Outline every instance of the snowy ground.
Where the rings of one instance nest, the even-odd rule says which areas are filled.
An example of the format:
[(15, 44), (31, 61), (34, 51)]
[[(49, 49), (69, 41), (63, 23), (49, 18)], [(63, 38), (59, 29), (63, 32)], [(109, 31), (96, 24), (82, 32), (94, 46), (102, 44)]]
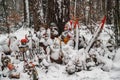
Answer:
[[(76, 72), (76, 73), (72, 75), (68, 75), (65, 71), (65, 66), (52, 63), (54, 64), (51, 65), (54, 65), (49, 67), (48, 73), (45, 73), (45, 70), (41, 70), (40, 68), (37, 68), (39, 76), (39, 80), (120, 80), (120, 71), (115, 71), (105, 72), (100, 69), (97, 69), (97, 68), (91, 71), (86, 71)], [(29, 80), (28, 75), (26, 73), (22, 73), (21, 71), (20, 75), (21, 78), (19, 79), (13, 79), (3, 78), (0, 80)], [(22, 68), (21, 69), (22, 65), (22, 61), (20, 64), (19, 62), (19, 67), (18, 69), (20, 72)]]
[[(115, 59), (118, 60), (119, 60), (119, 61), (116, 62), (115, 60), (115, 64), (113, 64), (118, 66), (115, 66), (119, 68), (115, 69), (114, 69), (108, 72), (102, 71), (101, 69), (97, 68), (96, 68), (91, 71), (84, 71), (84, 70), (80, 72), (76, 72), (76, 73), (72, 75), (68, 75), (65, 70), (66, 65), (65, 67), (65, 65), (61, 65), (53, 63), (51, 63), (47, 73), (44, 72), (46, 72), (45, 69), (36, 67), (37, 71), (38, 71), (39, 79), (40, 80), (120, 80), (120, 68), (119, 63), (120, 63), (120, 58), (119, 57), (115, 57), (119, 59)], [(29, 76), (25, 73), (23, 73), (23, 69), (22, 65), (23, 67), (23, 62), (18, 62), (20, 63), (16, 64), (18, 72), (20, 72), (20, 79), (10, 79), (6, 77), (7, 78), (3, 78), (0, 80), (29, 80)], [(21, 29), (16, 32), (15, 33), (15, 34), (19, 40), (20, 39), (23, 38), (25, 34), (27, 34), (30, 29)], [(102, 35), (103, 35), (102, 37), (103, 39), (104, 41), (110, 37), (108, 37), (106, 35), (106, 38), (104, 38), (106, 34), (103, 33)], [(1, 39), (6, 36), (4, 35), (0, 35), (0, 39)], [(118, 50), (117, 53), (119, 53), (120, 50)], [(85, 36), (89, 36), (91, 35), (87, 35)], [(119, 54), (116, 55), (119, 56), (120, 56)], [(84, 35), (84, 32), (80, 32), (83, 33)], [(89, 38), (90, 40), (90, 37)], [(117, 64), (118, 62), (118, 65)]]
[(42, 80), (49, 80), (47, 79), (52, 80), (120, 80), (120, 72), (118, 71), (119, 72), (115, 71), (116, 72), (113, 71), (109, 72), (105, 72), (99, 69), (95, 69), (92, 71), (82, 71), (77, 73), (76, 71), (76, 73), (72, 75), (68, 75), (65, 71), (65, 66), (57, 65), (57, 67), (51, 66), (47, 74), (43, 73), (45, 72), (41, 73), (42, 72), (41, 70), (39, 75)]

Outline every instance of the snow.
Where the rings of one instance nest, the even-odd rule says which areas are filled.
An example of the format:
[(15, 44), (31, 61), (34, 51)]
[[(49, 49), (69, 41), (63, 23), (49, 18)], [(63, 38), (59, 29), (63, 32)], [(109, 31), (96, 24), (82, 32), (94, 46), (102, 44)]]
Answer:
[[(109, 59), (104, 57), (104, 58), (100, 56), (96, 56), (99, 58), (99, 61), (104, 63), (106, 65), (103, 65), (101, 70), (100, 68), (101, 66), (95, 67), (93, 67), (91, 71), (89, 71), (83, 70), (79, 72), (75, 72), (74, 74), (70, 75), (69, 76), (67, 72), (66, 71), (66, 66), (68, 65), (63, 65), (62, 63), (62, 65), (54, 63), (50, 63), (48, 60), (47, 62), (45, 58), (42, 63), (45, 66), (50, 66), (48, 67), (48, 71), (47, 73), (45, 68), (41, 68), (40, 66), (40, 68), (36, 67), (36, 68), (38, 72), (39, 80), (49, 80), (47, 79), (52, 80), (120, 80), (120, 53), (119, 55), (120, 49), (117, 49), (115, 53), (115, 57), (113, 61)], [(12, 57), (11, 56), (12, 61), (16, 67), (17, 68), (17, 72), (20, 72), (20, 79), (13, 79), (16, 80), (30, 80), (28, 75), (26, 75), (28, 74), (23, 72), (23, 66), (24, 62), (16, 60)], [(34, 31), (28, 28), (29, 29), (20, 28), (22, 29), (20, 29), (14, 33), (13, 33), (18, 39), (19, 40), (20, 40), (25, 37), (26, 33), (28, 36), (30, 30), (31, 31), (33, 32)], [(69, 55), (72, 59), (75, 56), (80, 57), (78, 56), (76, 54), (78, 51), (73, 50), (73, 48), (68, 45), (66, 45), (62, 47), (64, 51), (64, 53), (68, 54), (72, 54), (70, 55)], [(100, 35), (100, 39), (102, 39), (104, 43), (108, 43), (106, 42), (108, 41), (110, 37), (106, 34), (106, 32), (102, 31), (104, 32)], [(7, 37), (7, 33), (6, 35), (0, 35), (0, 43), (3, 43), (5, 38)], [(79, 52), (79, 55), (83, 56), (81, 60), (84, 60), (85, 55), (83, 55), (84, 49), (80, 49)], [(91, 34), (87, 34), (89, 35), (85, 35), (85, 38), (89, 39), (88, 40), (88, 42), (91, 38), (92, 37)], [(1, 80), (12, 80), (7, 77), (2, 77)], [(80, 34), (82, 35), (86, 34), (84, 30), (80, 30)], [(53, 42), (49, 40), (47, 41), (51, 44), (48, 44), (52, 46)], [(2, 72), (1, 70), (0, 73), (0, 74), (5, 72), (8, 72), (7, 69), (6, 70)], [(87, 65), (94, 65), (94, 63), (90, 63)], [(73, 68), (73, 71), (75, 66), (72, 66), (68, 68)], [(55, 52), (59, 52), (59, 48), (58, 50)], [(103, 71), (104, 69), (106, 70), (107, 68), (107, 71)], [(109, 32), (112, 34), (112, 33), (110, 30)], [(49, 49), (48, 47), (48, 51), (49, 53)], [(56, 58), (56, 55), (52, 55), (55, 56)], [(102, 49), (98, 50), (101, 51), (101, 50)], [(105, 29), (107, 30), (106, 27)], [(1, 53), (0, 56), (1, 58)], [(16, 41), (15, 43), (17, 43)]]
[(33, 32), (33, 29), (27, 28), (22, 28), (24, 27), (21, 28), (14, 33), (15, 36), (16, 34), (17, 39), (20, 40), (26, 37), (24, 36), (27, 34), (28, 35), (30, 30), (31, 31)]
[(49, 79), (50, 80), (119, 80), (120, 79), (119, 75), (120, 77), (120, 73), (118, 72), (110, 71), (112, 72), (105, 72), (99, 69), (95, 69), (91, 71), (83, 71), (76, 73), (72, 75), (68, 75), (65, 71), (65, 66), (57, 65), (57, 67), (53, 66), (49, 67), (49, 69), (48, 73), (45, 73), (41, 71), (39, 74), (40, 79), (45, 80)]

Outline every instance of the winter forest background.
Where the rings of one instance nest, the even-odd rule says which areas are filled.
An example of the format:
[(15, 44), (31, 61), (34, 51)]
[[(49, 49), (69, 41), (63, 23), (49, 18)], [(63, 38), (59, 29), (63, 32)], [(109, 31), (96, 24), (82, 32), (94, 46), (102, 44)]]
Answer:
[[(61, 33), (63, 31), (65, 23), (70, 20), (70, 14), (72, 14), (78, 18), (81, 23), (83, 23), (83, 25), (91, 25), (95, 23), (98, 23), (105, 14), (107, 16), (107, 20), (106, 24), (112, 24), (116, 26), (111, 27), (115, 33), (116, 35), (116, 40), (118, 43), (118, 37), (120, 34), (119, 32), (120, 28), (119, 29), (120, 23), (118, 22), (120, 22), (119, 18), (120, 10), (119, 4), (120, 4), (119, 0), (111, 0), (113, 1), (105, 0), (27, 0), (0, 0), (0, 24), (2, 28), (0, 29), (5, 29), (6, 32), (13, 31), (9, 28), (17, 28), (21, 27), (23, 23), (27, 23), (27, 27), (34, 27), (34, 28), (37, 32), (41, 26), (49, 26), (51, 22), (55, 22), (57, 25), (60, 31), (59, 32)], [(92, 26), (88, 27), (92, 33), (92, 28), (91, 30)], [(27, 2), (29, 3), (26, 3)]]
[[(13, 78), (17, 78), (17, 73), (19, 73), (19, 80), (76, 80), (120, 80), (120, 0), (0, 0), (0, 61), (0, 80), (9, 80), (11, 75), (13, 75)], [(11, 54), (6, 56), (9, 57), (11, 63), (15, 66), (15, 70), (6, 70), (8, 63), (5, 67), (4, 61), (1, 54), (6, 54), (9, 50)], [(30, 62), (34, 62), (35, 67), (31, 70), (26, 67), (25, 62), (29, 63)], [(24, 45), (29, 45), (23, 47), (23, 44), (19, 42), (24, 37), (29, 41)], [(23, 61), (21, 61), (21, 55), (16, 58), (17, 54), (21, 54), (22, 52), (28, 56), (24, 56)], [(65, 30), (67, 24), (68, 27), (76, 27), (72, 30)], [(55, 60), (56, 56), (60, 56), (60, 61)], [(18, 37), (12, 42), (14, 36)], [(102, 22), (105, 21), (105, 24), (100, 25)], [(21, 44), (24, 49), (21, 51)], [(9, 41), (11, 41), (11, 45), (8, 45)], [(106, 26), (102, 28), (97, 28), (102, 26)], [(76, 21), (71, 23), (71, 20)], [(10, 49), (7, 51), (7, 47)], [(52, 60), (51, 57), (55, 57)], [(3, 74), (6, 77), (2, 77)], [(24, 50), (27, 47), (27, 50)], [(57, 53), (61, 53), (57, 55)]]

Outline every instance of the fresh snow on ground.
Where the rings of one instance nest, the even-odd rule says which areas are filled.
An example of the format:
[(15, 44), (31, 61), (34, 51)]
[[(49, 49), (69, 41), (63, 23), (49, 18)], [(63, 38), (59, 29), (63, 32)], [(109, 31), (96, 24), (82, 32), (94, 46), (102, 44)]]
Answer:
[[(66, 65), (61, 65), (54, 63), (50, 63), (50, 68), (49, 66), (47, 74), (46, 71), (43, 67), (41, 68), (36, 67), (37, 71), (38, 71), (39, 79), (40, 80), (120, 80), (120, 54), (119, 55), (120, 49), (116, 50), (116, 53), (115, 58), (112, 64), (110, 61), (110, 65), (108, 62), (108, 66), (111, 65), (111, 70), (107, 72), (102, 70), (97, 67), (96, 67), (91, 71), (87, 71), (83, 70), (79, 72), (75, 72), (75, 74), (70, 75), (69, 76), (65, 70)], [(17, 69), (18, 72), (20, 72), (20, 79), (10, 79), (6, 77), (7, 78), (3, 78), (0, 80), (30, 80), (28, 75), (25, 73), (23, 73), (23, 62), (21, 61), (22, 62), (17, 62), (15, 65)], [(31, 32), (31, 29), (26, 29), (22, 28), (20, 29), (14, 33), (12, 34), (16, 35), (19, 40), (25, 37), (26, 33), (27, 35), (30, 30)], [(106, 41), (110, 38), (103, 30), (103, 32), (100, 36), (100, 37), (104, 42), (105, 45), (106, 43)], [(92, 37), (91, 34), (88, 34), (87, 36), (85, 30), (80, 30), (80, 34), (83, 35), (85, 35), (85, 36), (88, 40), (88, 42), (91, 38)], [(0, 35), (0, 41), (5, 38), (6, 38), (7, 34), (5, 35)], [(12, 59), (13, 62), (14, 60), (14, 58), (10, 58)], [(109, 31), (111, 34), (113, 33)], [(0, 56), (1, 58), (1, 54)], [(32, 31), (33, 33), (33, 30)]]

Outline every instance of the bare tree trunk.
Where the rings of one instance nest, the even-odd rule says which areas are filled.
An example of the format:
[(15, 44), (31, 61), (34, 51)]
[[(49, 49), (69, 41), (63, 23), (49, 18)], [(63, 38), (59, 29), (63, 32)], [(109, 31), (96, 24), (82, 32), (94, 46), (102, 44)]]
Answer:
[(48, 13), (47, 15), (48, 11), (48, 0), (42, 0), (42, 4), (43, 12), (44, 17), (43, 15), (44, 21), (44, 23), (48, 24), (47, 23), (47, 17)]
[(61, 2), (62, 8), (61, 9), (62, 11), (61, 16), (62, 14), (61, 19), (60, 17), (58, 24), (57, 22), (58, 26), (60, 35), (62, 32), (63, 30), (64, 32), (64, 26), (66, 23), (67, 22), (68, 22), (70, 18), (69, 17), (70, 9), (69, 11), (70, 5), (70, 0), (63, 0), (62, 4)]
[(88, 24), (91, 24), (90, 20), (91, 18), (91, 14), (92, 16), (91, 12), (92, 8), (92, 0), (89, 0), (89, 9), (88, 20)]
[(112, 24), (112, 0), (107, 0), (107, 19), (106, 23), (108, 24)]
[[(70, 0), (62, 0), (60, 1), (62, 2), (58, 3), (59, 0), (48, 0), (48, 11), (47, 15), (48, 13), (47, 18), (47, 23), (49, 26), (51, 22), (55, 22), (57, 25), (59, 29), (59, 34), (61, 34), (64, 28), (65, 23), (69, 20), (69, 14)], [(61, 5), (62, 6), (59, 5), (60, 3)]]
[(55, 7), (54, 0), (48, 0), (48, 12), (47, 19), (47, 23), (49, 26), (51, 22), (55, 22)]
[(40, 8), (39, 10), (40, 4), (41, 1), (39, 0), (28, 0), (30, 1), (30, 5), (31, 15), (33, 19), (32, 21), (33, 21), (34, 26), (34, 30), (37, 31), (38, 31), (42, 24), (41, 21)]
[(27, 16), (26, 9), (25, 5), (26, 6), (25, 0), (23, 0), (24, 8), (24, 22), (28, 21), (27, 20), (27, 17), (26, 14)]
[(6, 26), (4, 27), (7, 27), (7, 33), (9, 34), (10, 33), (10, 29), (7, 18), (7, 9), (5, 0), (2, 0), (3, 9), (4, 9), (5, 18), (5, 22)]
[(115, 29), (114, 33), (115, 31), (115, 36), (117, 47), (120, 46), (120, 14), (119, 16), (120, 12), (119, 8), (120, 9), (119, 3), (120, 5), (120, 1), (119, 0), (115, 0), (115, 4), (114, 13), (114, 21)]
[(104, 0), (102, 0), (102, 7), (103, 15), (107, 14), (106, 13), (106, 6), (105, 8), (106, 4), (105, 5), (106, 1)]
[(96, 16), (97, 14), (96, 19), (97, 20), (101, 19), (100, 18), (100, 0), (97, 0), (97, 2), (96, 7), (97, 5), (96, 10)]

